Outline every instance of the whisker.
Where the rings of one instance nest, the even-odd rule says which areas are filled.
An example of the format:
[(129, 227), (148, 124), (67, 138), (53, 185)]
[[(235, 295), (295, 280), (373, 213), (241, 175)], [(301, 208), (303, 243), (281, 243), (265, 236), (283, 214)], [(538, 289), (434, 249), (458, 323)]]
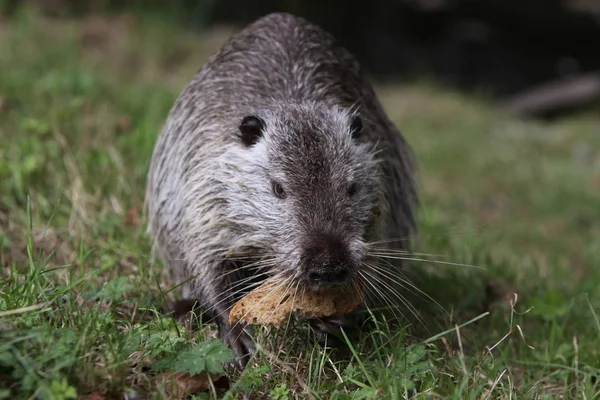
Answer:
[[(394, 271), (389, 270), (382, 266), (375, 264), (371, 264), (370, 266), (377, 269), (383, 275), (384, 273), (386, 274), (384, 277), (391, 280), (398, 285), (412, 293), (416, 295), (421, 295), (438, 307), (442, 311), (447, 314), (447, 311), (434, 299), (429, 295), (415, 285), (406, 278), (402, 277), (401, 272), (396, 270)], [(395, 269), (387, 260), (383, 260), (392, 268)], [(403, 285), (409, 285), (407, 287)]]
[(262, 262), (258, 262), (242, 266), (237, 266), (226, 273), (222, 275), (222, 277), (226, 276), (230, 274), (250, 269), (254, 269), (258, 270), (265, 269), (269, 267), (274, 267), (276, 264), (276, 262), (266, 261), (260, 261)]
[(396, 242), (400, 242), (410, 240), (413, 236), (418, 234), (414, 234), (414, 235), (394, 238), (390, 238), (376, 241), (370, 242), (367, 243), (368, 246), (383, 244), (391, 243)]
[(392, 312), (395, 319), (400, 320), (399, 316), (395, 313), (398, 311), (403, 319), (407, 319), (404, 314), (398, 305), (394, 304), (388, 298), (377, 285), (376, 285), (368, 278), (363, 274), (363, 271), (359, 271), (359, 275), (361, 276), (363, 280), (368, 286), (364, 286), (367, 288), (369, 286), (376, 299), (378, 299), (384, 302), (388, 309)]
[[(264, 301), (273, 294), (274, 291), (279, 290), (280, 286), (286, 285), (286, 289), (282, 291), (282, 293), (279, 298), (279, 299), (276, 304), (279, 304), (288, 294), (289, 290), (293, 283), (293, 282), (290, 278), (283, 280), (280, 285), (279, 285), (266, 295), (250, 310), (243, 317), (243, 318), (254, 309), (254, 307), (258, 306), (262, 301)], [(270, 318), (276, 310), (276, 308), (274, 308), (269, 316)], [(240, 332), (240, 333), (236, 339), (237, 340), (241, 336), (242, 332)]]
[(373, 298), (381, 300), (385, 302), (387, 306), (392, 312), (394, 315), (394, 319), (399, 317), (395, 314), (395, 310), (397, 307), (404, 318), (403, 314), (398, 307), (391, 304), (385, 296), (381, 291), (371, 280), (366, 277), (362, 271), (358, 271), (360, 277), (362, 282), (364, 283), (364, 287), (367, 293), (367, 296), (371, 303), (373, 303)]
[(378, 258), (383, 258), (399, 260), (412, 261), (425, 262), (429, 262), (433, 263), (454, 266), (458, 266), (486, 270), (486, 268), (478, 266), (466, 264), (450, 262), (437, 260), (430, 260), (418, 258), (408, 257), (393, 256), (389, 255), (374, 253), (369, 253), (369, 257), (370, 256)]
[[(232, 308), (233, 304), (230, 304), (230, 305), (224, 308), (224, 310), (217, 314), (216, 315), (214, 319), (216, 319), (220, 317), (224, 314), (230, 312), (231, 307)], [(262, 282), (260, 283), (256, 283), (243, 288), (235, 293), (237, 294), (246, 290), (246, 288), (250, 287), (251, 288), (255, 286), (259, 286)], [(231, 293), (228, 297), (219, 302), (221, 304), (226, 301), (231, 301), (232, 297)], [(277, 279), (273, 278), (273, 283), (279, 284), (279, 282)], [(284, 280), (281, 282), (285, 282), (285, 278)], [(213, 308), (215, 308), (214, 305)]]
[[(294, 283), (293, 280), (289, 279), (287, 281), (289, 282), (282, 294), (278, 303), (276, 304), (278, 304), (287, 296), (289, 291), (291, 287)], [(275, 313), (276, 309), (274, 308), (271, 312), (269, 316), (270, 317)]]
[[(408, 309), (423, 326), (425, 326), (424, 322), (420, 316), (419, 316), (417, 311), (415, 307), (403, 296), (382, 279), (380, 279), (376, 276), (372, 276), (370, 277), (376, 279), (377, 283), (383, 286), (390, 291), (392, 295), (394, 295), (397, 299), (401, 301), (404, 306), (408, 308)], [(377, 273), (378, 271), (370, 264), (366, 263), (365, 265), (371, 268), (373, 272)]]
[[(224, 302), (236, 297), (239, 294), (245, 291), (253, 288), (262, 284), (262, 281), (247, 283), (251, 281), (257, 277), (253, 276), (236, 281), (233, 285), (229, 286), (227, 290), (217, 296), (217, 299), (220, 299), (214, 306), (220, 305)], [(220, 298), (223, 296), (228, 296), (225, 298)]]
[[(213, 308), (215, 308), (223, 303), (231, 300), (241, 293), (245, 291), (250, 291), (264, 283), (264, 280), (247, 284), (246, 283), (256, 278), (256, 276), (251, 276), (241, 280), (235, 281), (236, 282), (232, 285), (224, 292), (217, 297), (218, 302), (213, 305)], [(270, 279), (275, 280), (280, 279), (285, 273), (281, 272), (270, 277)], [(266, 275), (269, 273), (265, 271), (265, 273), (258, 276)], [(220, 296), (228, 296), (226, 297), (219, 300)], [(239, 288), (237, 291), (232, 291), (232, 289)]]
[(419, 238), (430, 237), (439, 237), (443, 235), (458, 234), (464, 234), (475, 231), (482, 228), (488, 224), (481, 224), (477, 226), (472, 228), (459, 228), (451, 229), (446, 232), (442, 232), (434, 233), (429, 234), (421, 232), (417, 232), (413, 233), (408, 236), (403, 236), (399, 237), (380, 240), (369, 242), (368, 245), (372, 245), (388, 243), (406, 241), (412, 238), (419, 237)]
[[(292, 305), (291, 309), (293, 310), (296, 299), (300, 283), (301, 283), (299, 279), (297, 279), (297, 274), (294, 274), (290, 279), (290, 283), (286, 289), (282, 298), (286, 296), (291, 287), (294, 285), (292, 297)], [(282, 333), (284, 341), (288, 332), (292, 319), (288, 317), (284, 328)], [(296, 283), (295, 286), (294, 282)]]
[[(273, 282), (275, 287), (271, 290), (257, 302), (241, 316), (240, 320), (235, 323), (231, 328), (232, 330), (239, 325), (241, 320), (245, 319), (248, 315), (252, 313), (257, 307), (268, 299), (272, 294), (277, 292), (283, 286), (288, 283), (289, 279), (285, 279), (279, 282)], [(284, 297), (280, 297), (280, 299), (282, 298)], [(239, 335), (238, 337), (237, 339), (239, 339)]]
[(368, 250), (374, 250), (378, 254), (394, 255), (398, 254), (399, 255), (403, 255), (412, 256), (412, 255), (428, 257), (449, 257), (448, 255), (440, 254), (424, 253), (398, 249), (388, 248), (372, 247)]
[[(380, 285), (381, 281), (378, 277), (373, 275), (369, 269), (363, 272), (363, 276), (371, 285), (374, 289), (377, 295), (377, 298), (385, 301), (387, 305), (390, 309), (397, 309), (401, 314), (403, 318), (406, 318), (404, 314), (400, 309), (399, 305), (398, 305), (391, 301), (386, 291), (391, 291), (393, 292), (392, 288), (388, 286)], [(398, 318), (395, 312), (393, 317)]]

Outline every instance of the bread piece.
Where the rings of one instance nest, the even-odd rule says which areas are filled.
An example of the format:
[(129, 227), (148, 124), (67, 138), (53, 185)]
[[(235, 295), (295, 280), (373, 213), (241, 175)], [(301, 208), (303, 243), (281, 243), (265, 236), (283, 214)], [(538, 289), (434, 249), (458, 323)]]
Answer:
[(290, 289), (285, 285), (270, 281), (266, 281), (235, 304), (231, 310), (229, 316), (230, 325), (239, 322), (255, 325), (269, 325), (281, 327), (291, 314), (296, 314), (308, 319), (344, 315), (354, 311), (363, 301), (363, 290), (352, 290), (348, 288), (334, 288), (324, 292), (307, 291), (294, 293), (294, 288)]

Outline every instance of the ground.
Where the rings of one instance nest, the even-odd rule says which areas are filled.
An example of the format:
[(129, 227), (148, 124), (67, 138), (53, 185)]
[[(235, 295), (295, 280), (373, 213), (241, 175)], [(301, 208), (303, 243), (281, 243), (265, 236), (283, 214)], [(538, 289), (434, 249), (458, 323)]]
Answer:
[[(208, 326), (193, 334), (161, 312), (176, 293), (160, 265), (152, 263), (142, 210), (145, 176), (156, 137), (177, 94), (195, 71), (228, 33), (217, 29), (200, 36), (178, 31), (163, 19), (125, 15), (110, 20), (98, 17), (77, 20), (49, 19), (27, 12), (0, 22), (0, 236), (2, 271), (0, 275), (0, 398), (119, 398), (124, 393), (165, 398), (170, 387), (158, 378), (175, 371), (207, 371), (221, 376), (220, 360), (228, 361), (230, 354), (211, 338), (213, 332)], [(522, 121), (500, 113), (482, 99), (471, 99), (423, 82), (410, 85), (378, 85), (377, 89), (388, 112), (413, 147), (419, 166), (419, 182), (423, 201), (419, 216), (421, 231), (417, 250), (430, 262), (414, 261), (410, 276), (424, 294), (413, 299), (422, 320), (393, 327), (381, 320), (374, 334), (355, 341), (350, 361), (335, 360), (304, 336), (261, 335), (267, 349), (241, 374), (225, 370), (229, 380), (228, 398), (479, 398), (597, 398), (600, 394), (600, 274), (596, 267), (600, 259), (600, 130), (597, 117), (582, 115), (549, 123)], [(223, 396), (226, 390), (215, 385), (208, 390)], [(469, 266), (435, 263), (440, 260)]]

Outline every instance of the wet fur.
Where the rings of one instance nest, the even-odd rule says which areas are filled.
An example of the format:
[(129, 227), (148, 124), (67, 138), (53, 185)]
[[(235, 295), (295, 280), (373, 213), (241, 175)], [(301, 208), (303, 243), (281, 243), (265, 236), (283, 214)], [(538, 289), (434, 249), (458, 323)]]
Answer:
[[(383, 110), (373, 90), (353, 56), (337, 44), (331, 35), (305, 20), (288, 14), (274, 13), (260, 19), (232, 37), (196, 74), (177, 100), (156, 143), (147, 183), (146, 204), (149, 221), (148, 232), (153, 238), (155, 252), (178, 282), (189, 280), (182, 287), (184, 299), (196, 299), (220, 325), (223, 339), (241, 356), (252, 351), (252, 343), (239, 326), (233, 330), (227, 323), (228, 309), (252, 287), (249, 283), (236, 286), (237, 282), (257, 272), (243, 267), (262, 258), (271, 261), (266, 269), (270, 275), (283, 271), (302, 279), (302, 249), (310, 248), (311, 235), (316, 232), (332, 232), (344, 242), (352, 259), (364, 258), (370, 241), (411, 236), (416, 230), (414, 211), (417, 200), (410, 149)], [(239, 137), (239, 123), (248, 115), (258, 115), (265, 123), (264, 136), (252, 147), (243, 146)], [(282, 181), (290, 197), (284, 200), (276, 198), (271, 191), (271, 179)], [(350, 128), (354, 115), (361, 115), (363, 136), (353, 141)], [(359, 189), (351, 199), (343, 196), (350, 181), (356, 181)], [(397, 241), (394, 245), (408, 250), (408, 241)]]

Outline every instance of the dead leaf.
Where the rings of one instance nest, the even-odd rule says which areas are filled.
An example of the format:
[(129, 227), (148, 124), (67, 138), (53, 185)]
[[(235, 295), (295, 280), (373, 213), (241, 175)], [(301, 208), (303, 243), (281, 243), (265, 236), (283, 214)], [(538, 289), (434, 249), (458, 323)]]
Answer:
[(139, 211), (137, 206), (132, 206), (128, 211), (125, 218), (125, 224), (128, 225), (137, 225), (139, 222)]
[(206, 372), (191, 376), (187, 373), (177, 372), (179, 373), (163, 373), (158, 376), (158, 380), (163, 382), (168, 395), (178, 399), (185, 398), (196, 393), (207, 392), (210, 388), (210, 379), (216, 388), (229, 389), (229, 381), (226, 375), (223, 374), (211, 375), (209, 380)]
[(596, 191), (600, 190), (600, 173), (593, 178), (592, 185), (592, 190), (596, 190)]
[(117, 130), (120, 134), (121, 133), (129, 131), (132, 125), (132, 121), (131, 117), (127, 116), (122, 116), (119, 120), (118, 124), (117, 125)]
[(107, 398), (101, 393), (97, 392), (94, 392), (88, 395), (80, 396), (76, 399), (81, 400), (104, 400)]

